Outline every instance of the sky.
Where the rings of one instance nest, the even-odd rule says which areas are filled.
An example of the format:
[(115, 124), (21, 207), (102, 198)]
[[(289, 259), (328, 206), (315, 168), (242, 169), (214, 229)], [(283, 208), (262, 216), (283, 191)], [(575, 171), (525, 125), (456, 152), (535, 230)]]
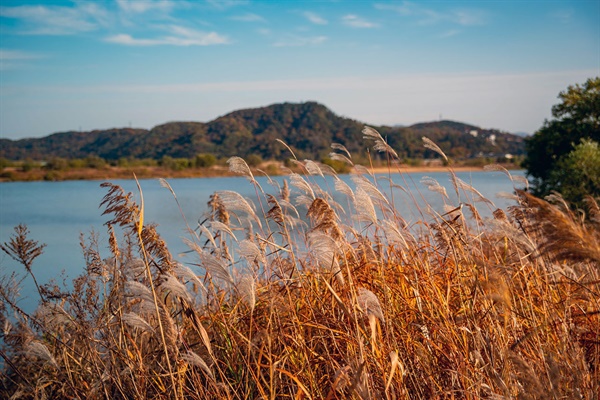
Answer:
[(373, 125), (402, 125), (446, 119), (512, 132), (535, 132), (551, 115), (551, 105), (558, 103), (557, 95), (570, 85), (583, 83), (589, 78), (600, 75), (600, 0), (543, 1), (539, 0), (426, 1), (178, 0), (100, 0), (94, 1), (0, 0), (0, 138), (42, 137), (60, 131), (105, 129), (117, 127), (148, 128), (171, 121), (208, 121), (238, 109), (259, 107), (282, 102), (318, 101), (337, 114)]

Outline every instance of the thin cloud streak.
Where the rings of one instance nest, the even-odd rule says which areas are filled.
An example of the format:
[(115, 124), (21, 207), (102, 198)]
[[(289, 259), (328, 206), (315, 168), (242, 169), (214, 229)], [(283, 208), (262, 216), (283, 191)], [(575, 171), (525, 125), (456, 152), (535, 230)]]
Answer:
[(231, 20), (239, 21), (244, 22), (266, 22), (265, 18), (259, 15), (252, 13), (246, 13), (248, 14), (239, 15), (231, 17)]
[(309, 21), (314, 24), (319, 25), (327, 25), (328, 21), (317, 14), (312, 12), (307, 11), (303, 13), (303, 16)]
[(349, 14), (342, 17), (342, 22), (346, 25), (355, 28), (374, 28), (379, 26), (378, 24), (370, 22), (356, 15), (352, 14)]
[(215, 32), (204, 32), (174, 25), (167, 28), (170, 31), (171, 35), (148, 39), (149, 38), (135, 38), (128, 34), (118, 34), (105, 38), (105, 41), (112, 43), (130, 46), (154, 46), (161, 45), (184, 46), (204, 46), (225, 44), (229, 43), (229, 39)]
[(18, 69), (26, 65), (26, 61), (38, 59), (45, 57), (43, 55), (19, 50), (0, 49), (0, 71), (6, 71), (11, 70)]
[(445, 13), (437, 11), (431, 8), (423, 7), (415, 3), (406, 1), (399, 4), (375, 3), (374, 8), (383, 11), (392, 11), (403, 17), (409, 17), (414, 18), (419, 25), (435, 25), (442, 22), (447, 22), (463, 26), (470, 26), (485, 25), (487, 21), (487, 16), (485, 12), (477, 9), (464, 9), (454, 10)]
[(17, 28), (17, 33), (25, 35), (70, 35), (85, 32), (93, 31), (106, 24), (110, 17), (107, 11), (103, 8), (93, 3), (77, 3), (74, 7), (52, 6), (41, 6), (43, 5), (31, 6), (27, 5), (11, 7), (0, 7), (0, 16), (7, 18), (16, 19), (22, 22), (24, 26)]
[(289, 34), (272, 44), (275, 47), (297, 47), (313, 45), (317, 45), (325, 42), (328, 38), (325, 36), (315, 36), (307, 37)]
[(163, 12), (168, 12), (172, 10), (175, 6), (177, 2), (165, 0), (146, 0), (142, 1), (136, 0), (116, 0), (117, 4), (121, 10), (126, 12), (137, 13), (144, 13), (148, 11), (155, 10)]

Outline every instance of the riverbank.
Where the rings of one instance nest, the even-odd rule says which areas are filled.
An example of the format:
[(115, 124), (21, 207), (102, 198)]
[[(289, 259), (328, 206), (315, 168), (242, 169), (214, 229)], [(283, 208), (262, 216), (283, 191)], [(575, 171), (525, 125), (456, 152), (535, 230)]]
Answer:
[[(228, 166), (218, 165), (206, 168), (187, 168), (180, 170), (174, 170), (170, 168), (157, 166), (146, 166), (128, 167), (108, 166), (101, 168), (71, 168), (63, 170), (48, 170), (44, 168), (36, 168), (26, 171), (16, 168), (4, 168), (0, 173), (0, 182), (29, 181), (52, 181), (130, 179), (135, 175), (138, 179), (165, 178), (202, 178), (232, 176), (237, 175), (230, 172)], [(425, 165), (419, 166), (397, 165), (389, 167), (385, 166), (376, 166), (367, 168), (374, 173), (395, 173), (399, 172), (414, 173), (442, 172), (447, 171), (449, 167), (441, 165)], [(303, 172), (299, 166), (289, 169), (278, 163), (268, 162), (251, 169), (256, 175), (267, 174), (271, 176), (286, 175), (291, 171), (301, 173)], [(467, 172), (484, 170), (482, 166), (453, 165), (452, 169), (457, 172)], [(508, 169), (519, 169), (519, 165), (507, 164), (502, 166)], [(347, 173), (351, 170), (345, 170), (338, 173)]]

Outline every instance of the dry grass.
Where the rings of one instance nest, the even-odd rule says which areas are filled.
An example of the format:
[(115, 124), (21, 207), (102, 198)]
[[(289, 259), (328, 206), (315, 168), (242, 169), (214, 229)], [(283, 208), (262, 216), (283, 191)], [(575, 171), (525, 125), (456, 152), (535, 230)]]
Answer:
[[(0, 288), (2, 332), (0, 354), (4, 361), (1, 398), (87, 398), (292, 399), (571, 398), (598, 399), (600, 388), (600, 267), (598, 258), (600, 234), (597, 218), (584, 219), (565, 209), (518, 191), (519, 206), (493, 212), (494, 218), (482, 219), (470, 198), (481, 200), (477, 191), (449, 172), (463, 203), (447, 205), (447, 214), (434, 214), (418, 199), (424, 220), (409, 227), (389, 195), (390, 182), (378, 180), (357, 168), (356, 189), (337, 183), (334, 188), (346, 196), (349, 205), (345, 213), (314, 177), (330, 172), (316, 162), (297, 162), (308, 174), (291, 176), (291, 183), (267, 195), (250, 174), (260, 201), (255, 205), (233, 192), (215, 193), (202, 227), (191, 227), (188, 244), (197, 257), (196, 265), (184, 266), (175, 261), (152, 225), (143, 223), (143, 209), (118, 187), (107, 183), (108, 193), (102, 203), (113, 217), (107, 226), (111, 237), (109, 253), (104, 256), (93, 239), (83, 244), (87, 272), (75, 280), (72, 292), (46, 286), (40, 288), (40, 308), (31, 316), (18, 308), (16, 287), (6, 278)], [(2, 249), (21, 261), (29, 271), (38, 247), (21, 227)], [(383, 139), (370, 130), (366, 133), (391, 160), (396, 155)], [(236, 158), (236, 170), (248, 173)], [(31, 253), (18, 248), (18, 243), (26, 244)], [(436, 181), (426, 184), (439, 193)], [(485, 199), (476, 205), (489, 208)]]

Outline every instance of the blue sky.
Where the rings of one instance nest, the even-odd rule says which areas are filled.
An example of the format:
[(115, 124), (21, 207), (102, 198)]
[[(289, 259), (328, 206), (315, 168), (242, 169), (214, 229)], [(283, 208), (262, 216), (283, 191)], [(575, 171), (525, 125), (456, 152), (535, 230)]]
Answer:
[(338, 114), (371, 124), (408, 124), (445, 118), (512, 132), (533, 132), (542, 125), (558, 95), (566, 87), (600, 74), (600, 1), (586, 1), (299, 1), (203, 0), (189, 1), (143, 0), (54, 1), (0, 0), (0, 136), (4, 138), (41, 137), (58, 131), (100, 129), (129, 126), (147, 128), (169, 121), (208, 121), (231, 111), (281, 102), (320, 101)]

